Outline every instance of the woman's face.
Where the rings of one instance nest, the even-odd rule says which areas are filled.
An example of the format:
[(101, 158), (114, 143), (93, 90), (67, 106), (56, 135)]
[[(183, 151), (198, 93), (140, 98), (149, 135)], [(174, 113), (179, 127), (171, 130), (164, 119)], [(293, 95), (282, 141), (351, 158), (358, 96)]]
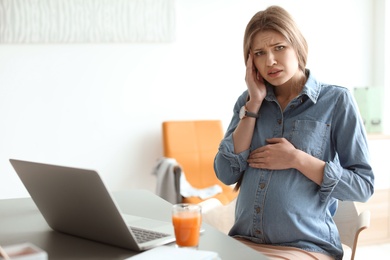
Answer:
[(263, 78), (271, 84), (275, 86), (282, 86), (287, 83), (288, 84), (293, 77), (300, 75), (299, 72), (298, 59), (296, 53), (291, 44), (287, 42), (283, 35), (274, 31), (264, 31), (256, 34), (253, 39), (251, 47), (251, 50), (253, 54), (253, 61), (255, 66)]

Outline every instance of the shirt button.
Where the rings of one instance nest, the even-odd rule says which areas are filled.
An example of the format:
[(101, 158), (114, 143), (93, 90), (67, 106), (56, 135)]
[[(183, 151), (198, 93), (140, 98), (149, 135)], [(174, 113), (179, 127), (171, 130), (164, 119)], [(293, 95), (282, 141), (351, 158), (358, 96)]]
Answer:
[(256, 207), (256, 213), (260, 213), (261, 209), (260, 207)]
[(261, 189), (264, 189), (266, 185), (265, 183), (261, 183), (260, 186)]
[(294, 108), (295, 106), (296, 105), (291, 105), (291, 108)]
[(281, 124), (282, 122), (281, 118), (280, 120), (279, 118), (277, 121), (278, 124)]

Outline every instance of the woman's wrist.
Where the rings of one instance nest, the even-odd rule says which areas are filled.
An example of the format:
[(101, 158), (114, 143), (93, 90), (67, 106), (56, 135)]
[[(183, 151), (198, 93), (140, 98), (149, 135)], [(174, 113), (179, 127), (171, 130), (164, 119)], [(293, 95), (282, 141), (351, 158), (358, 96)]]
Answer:
[(296, 153), (294, 156), (293, 164), (292, 168), (295, 168), (307, 177), (319, 185), (322, 183), (324, 169), (325, 167), (325, 162), (301, 150), (297, 149), (296, 148)]
[(259, 110), (262, 103), (262, 101), (256, 101), (252, 99), (252, 100), (247, 101), (245, 107), (246, 105), (246, 109), (250, 112), (255, 113), (257, 114)]

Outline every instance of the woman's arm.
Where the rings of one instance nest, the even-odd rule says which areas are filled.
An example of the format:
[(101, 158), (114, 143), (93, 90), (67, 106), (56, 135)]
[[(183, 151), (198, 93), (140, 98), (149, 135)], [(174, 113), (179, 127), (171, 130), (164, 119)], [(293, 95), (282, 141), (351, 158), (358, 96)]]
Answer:
[(260, 168), (272, 170), (280, 170), (292, 168), (296, 169), (318, 185), (322, 183), (324, 174), (325, 162), (300, 150), (295, 148), (289, 141), (284, 138), (272, 138), (267, 140), (268, 144), (252, 151), (248, 159), (249, 166), (256, 168)]
[(370, 162), (370, 157), (366, 133), (358, 108), (350, 91), (346, 90), (337, 100), (335, 111), (332, 122), (332, 139), (337, 155), (332, 161), (327, 162), (324, 172), (324, 180), (321, 189), (324, 196), (331, 196), (341, 200), (359, 201), (363, 202), (368, 200), (374, 192), (374, 174)]
[[(263, 80), (260, 74), (257, 70), (253, 63), (253, 54), (251, 51), (248, 57), (246, 67), (246, 75), (245, 79), (247, 86), (249, 95), (247, 101), (245, 105), (247, 110), (253, 113), (257, 114), (264, 99), (266, 95), (266, 88)], [(251, 144), (254, 130), (256, 123), (257, 118), (250, 117), (246, 117), (240, 120), (233, 134), (234, 152), (237, 154), (249, 149)]]

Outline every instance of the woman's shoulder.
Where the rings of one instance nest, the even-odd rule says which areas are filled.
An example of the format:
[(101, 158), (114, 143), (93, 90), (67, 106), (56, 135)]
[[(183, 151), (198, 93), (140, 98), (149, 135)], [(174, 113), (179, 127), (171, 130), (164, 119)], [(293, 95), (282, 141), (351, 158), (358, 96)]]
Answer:
[(318, 80), (309, 70), (309, 76), (310, 74), (308, 81), (309, 82), (313, 85), (317, 86), (321, 91), (322, 92), (331, 92), (334, 94), (338, 93), (341, 94), (348, 93), (346, 94), (351, 94), (350, 88), (336, 84), (328, 83), (326, 81), (322, 81)]
[(342, 86), (334, 84), (325, 83), (321, 83), (321, 88), (323, 88), (325, 90), (339, 93), (341, 94), (346, 93), (350, 94), (351, 93), (350, 89), (344, 86)]
[(308, 85), (307, 94), (312, 97), (313, 100), (320, 100), (331, 103), (336, 102), (350, 102), (353, 98), (353, 94), (350, 88), (343, 86), (322, 81), (317, 80), (311, 73), (308, 81)]

